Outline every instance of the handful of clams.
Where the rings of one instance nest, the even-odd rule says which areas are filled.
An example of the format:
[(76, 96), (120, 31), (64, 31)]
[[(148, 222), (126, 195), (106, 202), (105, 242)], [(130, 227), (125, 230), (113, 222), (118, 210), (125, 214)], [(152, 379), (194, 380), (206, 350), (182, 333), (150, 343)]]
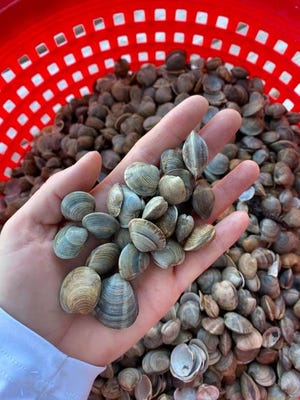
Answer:
[(107, 212), (97, 212), (95, 199), (90, 194), (80, 191), (71, 192), (62, 200), (61, 211), (64, 217), (74, 223), (67, 223), (56, 235), (53, 246), (55, 254), (62, 259), (72, 259), (78, 255), (86, 243), (90, 234), (103, 241), (111, 240), (101, 244), (93, 250), (87, 259), (85, 265), (75, 268), (65, 278), (60, 289), (60, 305), (68, 313), (93, 314), (100, 322), (109, 327), (117, 329), (127, 328), (133, 324), (138, 314), (138, 303), (132, 286), (130, 282), (146, 270), (152, 259), (157, 266), (164, 269), (183, 263), (186, 251), (196, 250), (210, 242), (215, 237), (215, 227), (207, 223), (197, 227), (191, 213), (184, 213), (194, 210), (198, 216), (205, 219), (210, 216), (214, 202), (213, 189), (200, 177), (208, 159), (208, 150), (206, 142), (193, 130), (183, 144), (182, 148), (165, 150), (161, 155), (160, 169), (154, 165), (142, 162), (134, 162), (125, 169), (124, 176), (125, 184), (115, 183), (109, 191), (107, 198)]

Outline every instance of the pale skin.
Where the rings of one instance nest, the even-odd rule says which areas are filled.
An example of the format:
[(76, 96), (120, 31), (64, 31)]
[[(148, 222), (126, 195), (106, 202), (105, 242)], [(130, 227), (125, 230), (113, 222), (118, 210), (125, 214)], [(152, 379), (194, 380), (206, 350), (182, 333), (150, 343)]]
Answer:
[[(165, 149), (177, 147), (200, 121), (207, 110), (208, 105), (205, 99), (200, 96), (191, 96), (174, 109), (154, 128), (141, 139), (108, 177), (92, 190), (101, 169), (101, 156), (96, 152), (90, 152), (73, 166), (52, 176), (5, 225), (0, 236), (0, 306), (16, 319), (46, 339), (62, 351), (70, 356), (95, 365), (103, 366), (118, 358), (133, 345), (170, 309), (183, 291), (225, 251), (237, 240), (247, 227), (249, 218), (245, 212), (234, 212), (216, 224), (216, 237), (209, 245), (197, 251), (187, 253), (184, 264), (165, 270), (151, 264), (143, 275), (134, 281), (139, 304), (139, 314), (135, 323), (127, 329), (117, 330), (105, 327), (91, 315), (85, 316), (67, 314), (60, 307), (58, 294), (62, 280), (70, 269), (83, 265), (93, 244), (74, 260), (63, 261), (56, 257), (52, 249), (53, 239), (63, 219), (60, 210), (60, 202), (65, 195), (74, 190), (91, 191), (96, 198), (97, 210), (104, 210), (105, 196), (113, 183), (123, 181), (123, 171), (132, 161), (142, 161), (157, 164), (161, 153)], [(204, 222), (214, 223), (215, 219), (246, 189), (257, 179), (259, 170), (253, 161), (244, 161), (214, 186), (216, 201), (211, 218)], [(225, 110), (218, 113), (199, 133), (207, 142), (211, 159), (227, 142), (233, 138), (241, 123), (240, 115), (232, 110)]]

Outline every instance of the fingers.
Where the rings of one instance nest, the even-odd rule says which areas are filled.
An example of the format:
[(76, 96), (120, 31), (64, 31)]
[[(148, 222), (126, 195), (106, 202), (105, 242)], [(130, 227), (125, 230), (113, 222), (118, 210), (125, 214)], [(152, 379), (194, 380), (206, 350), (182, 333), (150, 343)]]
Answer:
[(236, 211), (219, 222), (216, 226), (216, 235), (213, 241), (198, 251), (186, 253), (185, 263), (183, 267), (177, 266), (174, 270), (176, 277), (177, 289), (179, 294), (204, 271), (220, 256), (230, 247), (232, 246), (248, 226), (249, 220), (247, 213), (240, 211)]
[(57, 173), (48, 179), (46, 183), (41, 187), (19, 211), (23, 218), (25, 215), (31, 219), (32, 223), (49, 225), (50, 224), (56, 224), (60, 222), (62, 218), (60, 210), (60, 204), (63, 197), (70, 192), (77, 190), (90, 191), (97, 179), (99, 175), (101, 167), (101, 158), (98, 152), (94, 151), (95, 152), (90, 152), (84, 156), (74, 165), (62, 171)]

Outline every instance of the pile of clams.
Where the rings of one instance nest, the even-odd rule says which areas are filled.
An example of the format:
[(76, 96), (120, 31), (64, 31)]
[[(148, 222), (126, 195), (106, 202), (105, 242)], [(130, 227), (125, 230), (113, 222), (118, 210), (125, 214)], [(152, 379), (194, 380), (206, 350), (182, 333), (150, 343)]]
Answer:
[[(208, 160), (208, 150), (206, 142), (193, 130), (183, 143), (182, 148), (168, 149), (161, 154), (160, 167), (142, 162), (134, 162), (124, 170), (124, 183), (115, 183), (108, 192), (106, 204), (107, 212), (96, 212), (96, 202), (91, 194), (80, 191), (72, 192), (65, 196), (61, 204), (61, 213), (69, 222), (58, 231), (53, 243), (54, 253), (62, 259), (71, 259), (76, 257), (85, 246), (90, 234), (101, 241), (100, 245), (94, 249), (88, 257), (84, 266), (77, 267), (66, 276), (60, 289), (60, 305), (66, 312), (84, 314), (93, 313), (100, 322), (109, 327), (117, 329), (127, 328), (133, 324), (138, 314), (138, 303), (132, 286), (130, 282), (146, 270), (151, 260), (160, 268), (164, 269), (182, 264), (185, 258), (185, 252), (196, 250), (210, 242), (215, 237), (215, 227), (209, 224), (195, 225), (194, 215), (204, 218), (209, 217), (214, 205), (214, 197), (213, 190), (206, 181), (200, 178)], [(191, 210), (188, 215), (183, 210)]]

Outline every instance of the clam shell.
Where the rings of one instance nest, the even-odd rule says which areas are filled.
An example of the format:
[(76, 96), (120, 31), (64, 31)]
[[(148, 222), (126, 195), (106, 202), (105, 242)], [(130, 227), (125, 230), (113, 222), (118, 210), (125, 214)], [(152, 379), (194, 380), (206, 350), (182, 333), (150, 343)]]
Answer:
[(138, 382), (141, 378), (142, 374), (141, 371), (136, 368), (128, 367), (129, 368), (125, 368), (119, 372), (117, 376), (118, 382), (121, 388), (126, 391), (129, 392), (133, 390)]
[(134, 162), (127, 167), (124, 172), (124, 178), (126, 183), (129, 188), (139, 195), (144, 197), (153, 196), (156, 192), (158, 184), (160, 178), (160, 174), (159, 170), (156, 166), (142, 162)]
[(237, 313), (233, 312), (228, 312), (224, 314), (224, 322), (226, 327), (232, 331), (241, 334), (247, 334), (252, 332), (254, 328), (250, 321), (249, 320), (241, 315)]
[(145, 205), (144, 202), (135, 192), (124, 185), (122, 185), (123, 195), (123, 200), (120, 212), (119, 211), (118, 219), (122, 228), (128, 228), (128, 225), (131, 219), (139, 217)]
[(276, 380), (276, 376), (274, 371), (273, 368), (267, 365), (263, 365), (256, 362), (253, 362), (249, 365), (248, 370), (248, 374), (254, 379), (256, 383), (264, 387), (268, 387), (273, 385), (274, 384)]
[(54, 239), (53, 246), (54, 251), (56, 255), (60, 258), (65, 259), (71, 259), (76, 257), (82, 249), (88, 238), (88, 231), (83, 227), (72, 225), (66, 225), (58, 231)]
[(128, 280), (132, 280), (145, 271), (148, 266), (150, 262), (150, 258), (149, 254), (144, 252), (140, 252), (132, 243), (127, 244), (122, 250), (120, 254), (118, 263), (119, 271), (120, 276), (124, 279)]
[(82, 225), (98, 239), (108, 239), (116, 233), (120, 227), (119, 222), (111, 215), (107, 213), (101, 212), (95, 212), (88, 214), (84, 217), (82, 221)]
[(206, 245), (214, 239), (216, 232), (216, 230), (214, 226), (209, 224), (203, 224), (205, 225), (195, 227), (190, 235), (187, 239), (183, 247), (185, 251), (190, 251), (197, 250), (202, 247)]
[(145, 206), (145, 207), (142, 214), (142, 218), (146, 219), (153, 220), (160, 218), (166, 212), (168, 208), (168, 204), (166, 200), (161, 196), (155, 196), (149, 200)]
[(184, 214), (180, 214), (178, 217), (176, 225), (175, 232), (176, 238), (179, 243), (183, 242), (191, 233), (194, 228), (195, 223), (193, 217), (190, 215)]
[(185, 141), (182, 150), (182, 154), (184, 162), (187, 168), (192, 174), (195, 178), (195, 179), (199, 178), (208, 160), (208, 148), (206, 143), (203, 138), (194, 131), (192, 131), (188, 136)]
[(110, 243), (105, 243), (96, 247), (90, 254), (86, 262), (86, 265), (94, 270), (99, 274), (104, 274), (112, 272), (118, 264), (118, 260), (120, 252), (119, 246), (112, 242)]
[(192, 194), (195, 183), (195, 180), (193, 176), (190, 171), (184, 168), (176, 168), (178, 169), (169, 170), (168, 175), (180, 177), (184, 183), (186, 194), (184, 201), (185, 201), (189, 200)]
[(81, 221), (85, 215), (95, 211), (95, 200), (93, 196), (86, 192), (80, 191), (75, 191), (66, 195), (63, 199), (61, 203), (61, 212), (65, 218), (74, 221)]
[(241, 393), (242, 393), (244, 399), (259, 400), (261, 399), (261, 397), (259, 389), (257, 385), (251, 376), (245, 372), (243, 372), (240, 378), (241, 389)]
[(205, 169), (206, 170), (210, 173), (217, 176), (222, 175), (226, 173), (229, 167), (229, 160), (227, 156), (222, 153), (217, 153), (215, 157), (208, 163)]
[(215, 198), (214, 192), (212, 188), (208, 187), (203, 187), (203, 186), (199, 184), (195, 186), (192, 196), (192, 205), (194, 210), (200, 218), (204, 219), (208, 219), (211, 215), (214, 206)]
[(158, 226), (164, 234), (166, 238), (168, 238), (173, 235), (177, 225), (178, 215), (178, 210), (176, 206), (172, 205), (168, 207), (168, 208), (164, 215), (155, 221), (156, 226)]
[(185, 201), (186, 197), (186, 191), (184, 181), (178, 176), (168, 175), (164, 175), (159, 181), (158, 188), (159, 194), (171, 205), (179, 204)]
[(133, 218), (129, 223), (129, 231), (131, 239), (133, 243), (138, 250), (142, 252), (149, 252), (162, 249), (166, 246), (166, 239), (164, 234), (160, 228), (150, 221), (140, 218)]
[(170, 355), (169, 351), (163, 348), (158, 348), (160, 349), (151, 350), (147, 352), (144, 356), (142, 360), (142, 365), (143, 371), (147, 374), (161, 374), (169, 370), (170, 362)]
[(134, 390), (134, 395), (136, 400), (148, 400), (152, 399), (152, 384), (150, 379), (147, 375), (143, 374), (142, 375), (140, 379), (137, 383)]
[(198, 327), (200, 323), (201, 319), (201, 315), (200, 306), (199, 302), (198, 302), (191, 300), (187, 300), (179, 306), (177, 313), (177, 317), (180, 319), (181, 325), (183, 329), (189, 329)]
[(108, 212), (113, 216), (116, 217), (118, 216), (121, 210), (122, 205), (124, 196), (123, 191), (121, 184), (117, 183), (115, 183), (110, 189), (107, 195), (107, 199), (106, 202)]
[(160, 168), (163, 173), (164, 174), (168, 174), (169, 171), (179, 168), (184, 168), (184, 163), (182, 157), (181, 151), (178, 149), (169, 149), (164, 151), (161, 155), (160, 160)]
[(201, 384), (197, 389), (196, 398), (198, 400), (215, 400), (219, 399), (220, 393), (219, 389), (216, 386), (212, 385), (205, 384)]
[(96, 305), (100, 295), (101, 289), (101, 278), (95, 271), (85, 266), (78, 267), (68, 273), (64, 279), (60, 291), (60, 304), (63, 310), (69, 313), (84, 314), (90, 314)]
[(138, 303), (133, 289), (129, 281), (121, 278), (120, 274), (116, 273), (110, 277), (103, 280), (101, 294), (95, 309), (95, 317), (105, 326), (115, 329), (122, 329), (131, 326), (136, 320), (138, 313)]
[(185, 253), (181, 245), (174, 240), (170, 239), (166, 241), (166, 245), (163, 249), (151, 252), (152, 257), (155, 264), (162, 269), (166, 269), (172, 266), (179, 265), (183, 263), (185, 258)]
[(222, 335), (224, 331), (225, 327), (223, 318), (219, 317), (214, 318), (206, 317), (204, 318), (202, 318), (201, 322), (204, 329), (210, 333), (214, 335)]
[(161, 332), (163, 343), (167, 344), (171, 344), (177, 337), (180, 331), (181, 325), (180, 319), (179, 318), (175, 318), (164, 323), (161, 328)]
[(213, 299), (217, 302), (221, 309), (229, 311), (235, 310), (238, 305), (238, 296), (237, 291), (234, 285), (229, 281), (224, 280), (220, 282), (215, 282), (212, 287), (211, 292)]

